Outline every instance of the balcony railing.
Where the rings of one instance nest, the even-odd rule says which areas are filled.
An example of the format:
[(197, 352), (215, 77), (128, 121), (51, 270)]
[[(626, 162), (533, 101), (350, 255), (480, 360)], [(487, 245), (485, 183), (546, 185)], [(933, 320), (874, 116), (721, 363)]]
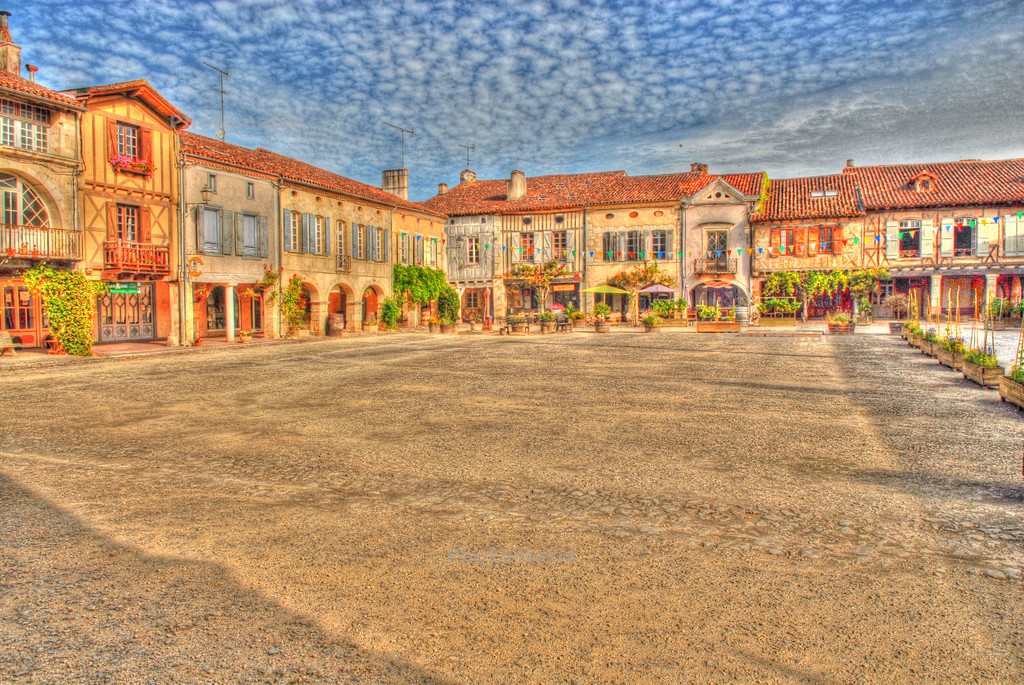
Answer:
[(336, 271), (343, 273), (348, 273), (351, 271), (352, 259), (350, 255), (344, 254), (337, 254)]
[(712, 274), (735, 273), (737, 268), (737, 258), (700, 258), (694, 260), (694, 272), (698, 274)]
[(168, 246), (115, 240), (104, 242), (104, 268), (108, 269), (147, 273), (169, 273), (170, 267)]
[(916, 248), (910, 249), (900, 249), (899, 254), (900, 258), (919, 258), (921, 255), (920, 249)]
[(59, 259), (76, 260), (81, 259), (81, 232), (66, 229), (13, 225), (0, 225), (0, 256), (33, 259)]
[(1004, 247), (1004, 253), (1008, 256), (1024, 256), (1024, 235), (1017, 236), (1009, 236), (1005, 238)]
[(954, 257), (971, 257), (975, 256), (976, 251), (974, 247), (970, 248), (954, 248)]

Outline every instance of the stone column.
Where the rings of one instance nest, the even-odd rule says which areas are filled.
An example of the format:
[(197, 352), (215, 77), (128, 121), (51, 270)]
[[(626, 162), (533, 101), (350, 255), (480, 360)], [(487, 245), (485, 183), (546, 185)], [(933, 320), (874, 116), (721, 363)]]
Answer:
[(235, 309), (234, 298), (235, 300), (235, 293), (234, 289), (236, 284), (230, 283), (224, 285), (225, 297), (225, 319), (226, 340), (230, 342), (234, 341), (235, 337), (234, 319)]
[(930, 280), (930, 313), (933, 317), (936, 312), (941, 313), (942, 276), (937, 273), (932, 273)]
[(986, 282), (985, 293), (985, 304), (986, 306), (996, 298), (997, 294), (997, 287), (998, 273), (989, 273), (985, 275)]

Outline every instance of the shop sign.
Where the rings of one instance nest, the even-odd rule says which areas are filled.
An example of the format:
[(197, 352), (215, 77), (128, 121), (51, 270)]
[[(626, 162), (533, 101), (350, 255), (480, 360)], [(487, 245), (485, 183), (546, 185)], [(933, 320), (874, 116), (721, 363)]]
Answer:
[(554, 284), (551, 288), (551, 292), (572, 292), (576, 290), (576, 284)]
[(139, 294), (139, 283), (113, 283), (109, 285), (109, 294)]

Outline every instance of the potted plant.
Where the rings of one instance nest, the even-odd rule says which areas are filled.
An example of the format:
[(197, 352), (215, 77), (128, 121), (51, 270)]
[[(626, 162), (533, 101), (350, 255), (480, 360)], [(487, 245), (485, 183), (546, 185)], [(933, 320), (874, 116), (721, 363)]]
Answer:
[(439, 317), (431, 315), (428, 319), (428, 329), (429, 333), (438, 333), (441, 322)]
[(1004, 376), (1004, 368), (998, 365), (997, 359), (994, 354), (988, 354), (978, 349), (966, 350), (963, 356), (961, 368), (963, 378), (968, 379), (986, 388), (995, 388), (999, 386), (999, 379)]
[(605, 303), (601, 302), (595, 304), (594, 310), (595, 322), (594, 324), (596, 333), (610, 333), (610, 325), (607, 319), (611, 314), (611, 307)]
[(740, 328), (739, 322), (735, 321), (735, 310), (732, 309), (727, 312), (722, 312), (718, 306), (712, 305), (702, 305), (698, 304), (697, 309), (698, 319), (696, 328), (698, 333), (708, 333), (739, 332)]
[(515, 314), (508, 316), (507, 321), (511, 328), (513, 333), (522, 333), (525, 331), (526, 321), (526, 317), (521, 314)]
[(454, 334), (456, 331), (454, 320), (452, 317), (447, 316), (441, 318), (440, 329), (441, 334)]
[(947, 336), (938, 343), (935, 347), (936, 356), (939, 363), (949, 368), (956, 370), (961, 370), (963, 358), (966, 351), (966, 347), (961, 339), (951, 336)]
[(757, 326), (766, 327), (796, 327), (796, 315), (802, 305), (794, 299), (774, 297), (765, 300), (757, 305), (760, 316)]
[(642, 321), (644, 327), (645, 333), (652, 333), (660, 331), (661, 323), (661, 318), (656, 315), (652, 314), (645, 317)]
[(851, 334), (855, 331), (856, 325), (848, 314), (841, 313), (833, 313), (828, 316), (826, 320), (828, 332), (831, 334)]
[(922, 338), (920, 348), (922, 352), (934, 357), (937, 356), (936, 347), (941, 343), (936, 328), (932, 327), (929, 327)]
[(470, 329), (473, 331), (483, 331), (483, 317), (478, 313), (473, 313), (470, 318)]
[(1001, 401), (1009, 402), (1015, 405), (1019, 408), (1024, 409), (1024, 364), (1018, 364), (1011, 368), (1010, 375), (999, 377), (999, 392)]
[(253, 338), (253, 334), (251, 330), (239, 330), (239, 343), (250, 343)]
[(904, 334), (906, 324), (901, 324), (900, 321), (907, 313), (909, 309), (909, 299), (907, 295), (902, 293), (895, 293), (886, 297), (882, 303), (891, 310), (893, 318), (898, 320), (889, 324), (891, 334), (899, 334), (906, 338)]
[(574, 310), (567, 314), (573, 328), (582, 327), (586, 322), (586, 314), (579, 310)]
[(556, 316), (554, 312), (548, 311), (543, 311), (539, 316), (541, 324), (541, 330), (542, 334), (555, 332), (556, 326)]

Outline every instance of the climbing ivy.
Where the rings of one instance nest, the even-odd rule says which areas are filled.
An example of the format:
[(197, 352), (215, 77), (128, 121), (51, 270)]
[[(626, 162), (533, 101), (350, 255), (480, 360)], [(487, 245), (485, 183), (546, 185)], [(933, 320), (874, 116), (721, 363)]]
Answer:
[(282, 292), (280, 305), (283, 318), (288, 324), (290, 328), (300, 328), (307, 325), (306, 316), (306, 299), (303, 294), (302, 278), (294, 274)]
[(392, 287), (395, 294), (408, 294), (412, 301), (421, 305), (427, 305), (431, 302), (438, 299), (444, 288), (448, 286), (447, 278), (444, 272), (438, 269), (415, 265), (396, 264), (393, 269), (393, 278)]
[(50, 331), (67, 353), (74, 356), (91, 356), (93, 341), (93, 323), (96, 313), (96, 297), (107, 293), (107, 285), (101, 282), (88, 280), (82, 271), (57, 271), (43, 263), (26, 271), (23, 278), (28, 288), (42, 298), (42, 304), (48, 318)]

